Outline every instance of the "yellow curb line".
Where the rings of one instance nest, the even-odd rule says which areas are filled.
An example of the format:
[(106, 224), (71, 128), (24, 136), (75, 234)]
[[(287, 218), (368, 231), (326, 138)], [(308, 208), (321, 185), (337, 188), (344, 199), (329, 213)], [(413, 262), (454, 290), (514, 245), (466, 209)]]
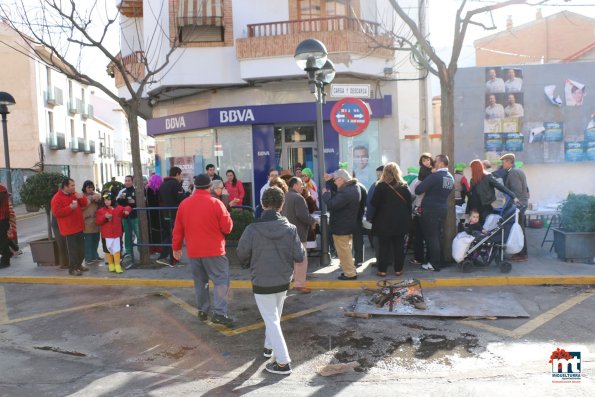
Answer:
[[(0, 283), (35, 284), (82, 285), (118, 286), (160, 287), (173, 288), (194, 288), (193, 280), (187, 279), (150, 279), (128, 278), (87, 277), (57, 276), (0, 276)], [(425, 279), (420, 280), (423, 288), (458, 287), (485, 286), (538, 285), (544, 284), (581, 285), (595, 284), (595, 276), (566, 276), (551, 276), (475, 277), (461, 278)], [(378, 280), (352, 281), (315, 280), (307, 282), (307, 286), (312, 289), (359, 289), (363, 287), (375, 288)], [(231, 289), (251, 289), (253, 284), (248, 280), (231, 280)]]
[(19, 215), (16, 216), (16, 221), (26, 220), (27, 219), (42, 215), (45, 215), (45, 212), (41, 212), (39, 213), (35, 213)]

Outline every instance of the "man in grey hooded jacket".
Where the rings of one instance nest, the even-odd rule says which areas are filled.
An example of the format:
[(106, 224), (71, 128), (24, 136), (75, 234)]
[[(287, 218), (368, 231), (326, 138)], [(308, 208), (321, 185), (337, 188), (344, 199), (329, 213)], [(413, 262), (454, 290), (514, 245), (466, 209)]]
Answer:
[(271, 187), (264, 192), (262, 199), (264, 211), (260, 218), (246, 228), (241, 237), (236, 251), (239, 259), (244, 263), (249, 262), (254, 295), (260, 313), (265, 325), (264, 357), (272, 357), (274, 351), (276, 360), (266, 365), (265, 369), (269, 372), (278, 374), (287, 375), (291, 373), (290, 360), (289, 354), (281, 328), (281, 320), (283, 305), (293, 272), (294, 263), (304, 261), (305, 251), (299, 237), (296, 227), (280, 214), (284, 201), (284, 192), (277, 187)]

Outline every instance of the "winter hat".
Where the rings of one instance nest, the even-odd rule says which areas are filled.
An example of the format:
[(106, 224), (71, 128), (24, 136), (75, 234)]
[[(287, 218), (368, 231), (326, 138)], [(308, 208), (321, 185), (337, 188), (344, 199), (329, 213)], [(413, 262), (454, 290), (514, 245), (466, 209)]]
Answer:
[(200, 189), (204, 189), (202, 190), (209, 188), (210, 184), (211, 184), (211, 180), (209, 176), (205, 174), (200, 174), (194, 177), (194, 182), (195, 188)]
[(307, 168), (303, 168), (302, 171), (302, 175), (303, 175), (307, 176), (311, 178), (313, 177), (313, 173), (312, 173), (311, 169)]
[(460, 163), (456, 163), (454, 167), (455, 171), (462, 171), (466, 168), (466, 164), (459, 162)]

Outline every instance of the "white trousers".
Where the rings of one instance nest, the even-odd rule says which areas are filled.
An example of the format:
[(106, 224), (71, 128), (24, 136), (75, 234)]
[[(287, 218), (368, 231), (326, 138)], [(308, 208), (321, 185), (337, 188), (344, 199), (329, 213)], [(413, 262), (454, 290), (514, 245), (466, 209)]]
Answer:
[(265, 338), (264, 347), (267, 349), (272, 349), (278, 364), (286, 364), (291, 362), (281, 327), (281, 319), (283, 306), (287, 291), (283, 291), (275, 294), (254, 294), (257, 306), (265, 324)]

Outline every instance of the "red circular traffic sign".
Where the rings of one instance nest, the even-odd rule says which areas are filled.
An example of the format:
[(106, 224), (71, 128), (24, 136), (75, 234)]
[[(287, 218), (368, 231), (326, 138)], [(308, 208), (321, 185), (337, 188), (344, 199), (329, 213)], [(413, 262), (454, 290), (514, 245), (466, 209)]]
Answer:
[(330, 117), (331, 124), (336, 131), (343, 136), (352, 137), (362, 133), (368, 126), (370, 119), (370, 114), (367, 106), (362, 100), (354, 98), (345, 98), (338, 101), (331, 110)]

